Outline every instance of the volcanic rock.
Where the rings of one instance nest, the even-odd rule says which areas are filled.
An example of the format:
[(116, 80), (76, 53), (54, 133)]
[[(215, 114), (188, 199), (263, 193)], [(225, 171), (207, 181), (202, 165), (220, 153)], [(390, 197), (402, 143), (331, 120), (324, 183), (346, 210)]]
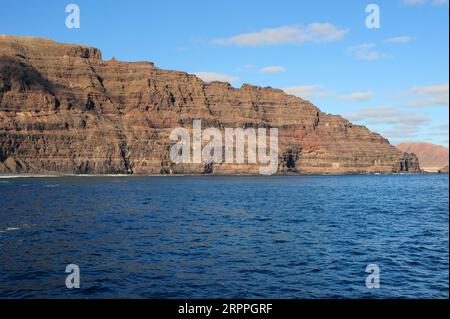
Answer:
[(193, 120), (202, 119), (202, 125), (220, 128), (274, 127), (279, 129), (279, 172), (310, 174), (375, 173), (420, 172), (418, 157), (398, 150), (379, 134), (369, 131), (366, 127), (353, 124), (340, 116), (327, 114), (306, 100), (286, 94), (281, 90), (268, 87), (264, 88), (246, 84), (237, 89), (223, 82), (205, 83), (194, 75), (183, 72), (163, 70), (148, 62), (122, 62), (115, 59), (103, 61), (99, 49), (85, 46), (58, 43), (48, 39), (10, 36), (0, 36), (0, 172), (30, 173), (127, 174), (195, 174), (200, 173), (223, 174), (258, 173), (258, 166), (254, 164), (175, 164), (170, 161), (169, 149), (175, 143), (169, 139), (171, 129), (182, 126), (191, 129)]
[(400, 144), (396, 146), (400, 151), (416, 154), (419, 159), (421, 168), (428, 172), (436, 172), (440, 169), (444, 167), (449, 165), (449, 149), (443, 146), (425, 142), (406, 142)]
[(447, 174), (449, 173), (449, 167), (448, 165), (438, 170), (438, 173)]

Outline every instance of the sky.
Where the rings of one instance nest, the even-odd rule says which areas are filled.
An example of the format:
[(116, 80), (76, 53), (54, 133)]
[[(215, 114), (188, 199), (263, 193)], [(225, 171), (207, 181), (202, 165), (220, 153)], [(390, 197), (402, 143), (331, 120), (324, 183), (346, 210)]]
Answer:
[[(217, 80), (229, 81), (236, 88), (244, 83), (279, 88), (309, 100), (325, 112), (342, 115), (356, 124), (364, 125), (386, 137), (393, 144), (408, 141), (425, 141), (449, 147), (449, 0), (397, 0), (375, 1), (352, 0), (340, 1), (327, 0), (301, 1), (228, 0), (156, 1), (64, 1), (46, 0), (10, 1), (0, 0), (0, 34), (46, 37), (59, 42), (83, 44), (100, 48), (105, 60), (113, 58), (125, 61), (151, 61), (161, 68), (194, 73), (206, 81)], [(80, 28), (67, 28), (66, 21), (68, 14), (65, 9), (68, 4), (76, 4), (80, 10)], [(379, 19), (373, 20), (373, 11), (366, 12), (366, 6), (376, 4), (379, 11)]]

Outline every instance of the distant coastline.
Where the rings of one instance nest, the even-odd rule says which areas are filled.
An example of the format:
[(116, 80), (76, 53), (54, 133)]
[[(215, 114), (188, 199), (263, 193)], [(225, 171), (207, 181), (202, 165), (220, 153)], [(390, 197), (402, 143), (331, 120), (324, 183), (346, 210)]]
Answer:
[(431, 172), (421, 171), (423, 172), (399, 173), (349, 173), (331, 174), (321, 173), (323, 174), (278, 173), (270, 175), (250, 174), (25, 174), (0, 174), (0, 179), (27, 178), (52, 178), (75, 177), (198, 177), (202, 176), (215, 177), (269, 177), (296, 176), (361, 176), (365, 175), (369, 176), (386, 175), (419, 175), (448, 174), (448, 172), (441, 172), (439, 171)]

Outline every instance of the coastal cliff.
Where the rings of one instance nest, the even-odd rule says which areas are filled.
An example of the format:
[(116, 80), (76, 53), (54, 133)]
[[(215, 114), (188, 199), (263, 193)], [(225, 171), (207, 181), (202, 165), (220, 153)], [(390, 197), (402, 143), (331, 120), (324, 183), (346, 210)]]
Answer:
[(203, 164), (173, 164), (168, 153), (173, 142), (168, 138), (172, 129), (181, 126), (191, 129), (193, 120), (201, 119), (204, 125), (220, 128), (278, 127), (279, 155), (278, 173), (323, 174), (420, 172), (419, 161), (415, 155), (401, 152), (380, 135), (372, 132), (365, 127), (353, 124), (340, 116), (323, 113), (310, 102), (269, 87), (263, 88), (245, 84), (239, 88), (220, 82), (206, 83), (191, 74), (160, 69), (150, 62), (123, 62), (115, 60), (103, 61), (99, 49), (79, 45), (61, 44), (48, 39), (0, 35), (0, 173), (150, 174), (195, 174), (199, 173), (226, 174), (258, 174), (258, 167), (254, 164), (215, 164), (211, 166)]
[(426, 172), (438, 172), (445, 169), (449, 164), (449, 149), (443, 146), (425, 142), (405, 142), (395, 146), (401, 151), (409, 153), (414, 153), (419, 159), (421, 168)]

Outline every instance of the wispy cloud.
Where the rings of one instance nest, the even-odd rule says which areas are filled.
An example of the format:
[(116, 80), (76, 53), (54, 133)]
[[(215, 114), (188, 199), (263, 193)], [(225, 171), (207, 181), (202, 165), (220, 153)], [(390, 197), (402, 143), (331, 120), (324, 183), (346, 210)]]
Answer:
[(241, 66), (236, 69), (237, 72), (245, 72), (251, 70), (255, 68), (255, 65), (251, 64), (246, 64), (242, 66)]
[(440, 84), (424, 86), (418, 86), (411, 88), (410, 92), (414, 93), (415, 94), (444, 94), (448, 95), (449, 93), (449, 83), (442, 83)]
[(262, 73), (282, 73), (286, 71), (284, 67), (280, 66), (266, 66), (268, 67), (261, 68), (260, 71)]
[(341, 100), (348, 101), (353, 101), (358, 102), (370, 100), (373, 96), (374, 95), (373, 93), (369, 91), (370, 92), (355, 92), (347, 95), (343, 95), (339, 97)]
[(324, 42), (332, 42), (340, 40), (345, 36), (348, 30), (346, 29), (339, 28), (330, 23), (312, 23), (305, 26), (286, 26), (275, 28), (268, 28), (256, 32), (240, 34), (230, 37), (231, 38), (217, 39), (212, 41), (213, 44), (226, 45), (251, 46), (276, 45), (287, 44), (299, 44), (307, 42), (319, 43)]
[(378, 127), (378, 130), (382, 135), (390, 140), (395, 140), (399, 142), (405, 139), (416, 139), (419, 132), (425, 124), (431, 120), (430, 117), (403, 111), (399, 108), (390, 106), (383, 106), (381, 107), (367, 108), (359, 110), (358, 112), (345, 116), (350, 120), (361, 124)]
[(420, 115), (409, 112), (402, 111), (398, 108), (390, 106), (381, 106), (383, 107), (366, 108), (362, 109), (357, 112), (353, 113), (347, 115), (347, 118), (353, 121), (363, 122), (369, 124), (375, 125), (376, 124), (406, 124), (413, 125), (422, 124), (430, 120), (429, 116)]
[(396, 116), (400, 113), (399, 112), (398, 110), (392, 107), (388, 106), (384, 106), (380, 107), (366, 108), (360, 110), (357, 112), (348, 114), (346, 117), (351, 120), (355, 121), (359, 121), (376, 118), (384, 118), (390, 116)]
[(435, 136), (444, 137), (448, 137), (449, 133), (449, 125), (447, 124), (443, 124), (445, 125), (435, 125), (430, 127), (430, 131), (428, 133), (429, 136)]
[(361, 60), (372, 61), (377, 60), (385, 56), (376, 49), (376, 45), (373, 43), (365, 43), (367, 44), (362, 44), (350, 47), (348, 51), (356, 57), (356, 59)]
[(433, 0), (432, 3), (434, 5), (449, 5), (449, 0)]
[(394, 140), (398, 142), (403, 141), (406, 139), (417, 139), (418, 133), (420, 129), (420, 127), (416, 125), (406, 124), (399, 124), (391, 127), (389, 129), (383, 130), (382, 134), (390, 140)]
[(437, 106), (440, 105), (449, 105), (449, 83), (442, 83), (434, 85), (413, 87), (408, 91), (400, 94), (400, 96), (407, 97), (415, 97), (415, 99), (403, 103), (402, 106), (415, 107)]
[(449, 103), (449, 96), (447, 95), (440, 95), (438, 96), (428, 98), (420, 99), (419, 99), (412, 101), (406, 102), (402, 104), (403, 106), (414, 107), (422, 107), (431, 106), (448, 105)]
[(396, 37), (392, 37), (385, 40), (385, 42), (389, 43), (398, 44), (402, 44), (406, 43), (411, 42), (414, 38), (410, 36), (398, 36)]
[(210, 82), (217, 81), (233, 83), (240, 81), (239, 77), (227, 75), (225, 74), (213, 72), (194, 72), (195, 75), (201, 79), (206, 82)]
[(321, 97), (325, 97), (330, 95), (328, 92), (324, 91), (322, 86), (310, 85), (307, 85), (303, 86), (296, 86), (284, 88), (283, 89), (287, 94), (291, 94), (299, 97), (305, 99), (309, 99)]
[(433, 129), (439, 131), (447, 133), (449, 132), (449, 124), (444, 124), (440, 125), (437, 125), (433, 126)]

